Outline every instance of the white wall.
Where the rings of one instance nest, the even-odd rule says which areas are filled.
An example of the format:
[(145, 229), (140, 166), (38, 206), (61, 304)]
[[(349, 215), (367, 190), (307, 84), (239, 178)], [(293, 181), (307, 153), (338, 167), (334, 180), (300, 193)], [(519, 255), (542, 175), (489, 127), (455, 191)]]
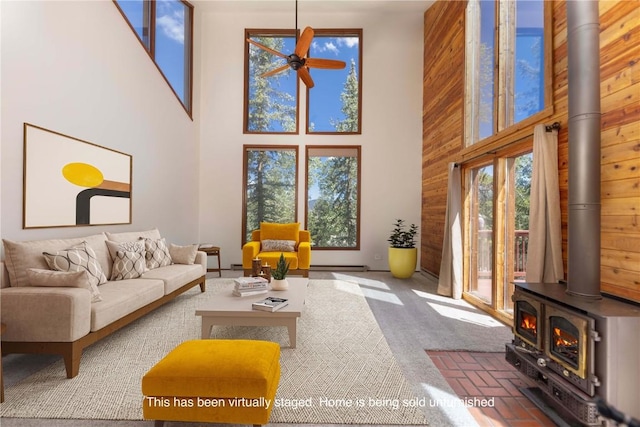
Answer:
[[(317, 28), (363, 28), (363, 80), (362, 135), (346, 136), (307, 135), (298, 135), (246, 135), (242, 133), (244, 57), (244, 28), (292, 28), (294, 23), (293, 11), (229, 12), (202, 12), (202, 85), (201, 94), (200, 219), (201, 240), (212, 242), (222, 247), (223, 267), (241, 263), (242, 185), (242, 144), (280, 144), (299, 145), (299, 184), (298, 221), (304, 223), (304, 145), (362, 145), (361, 249), (357, 251), (313, 251), (312, 265), (367, 265), (373, 269), (387, 270), (387, 239), (397, 217), (420, 225), (422, 136), (423, 16), (421, 12), (391, 12), (372, 7), (369, 12), (364, 8), (356, 13), (313, 13), (299, 18), (299, 27), (311, 26)], [(300, 93), (300, 129), (304, 129), (305, 106), (304, 91)]]
[[(25, 240), (88, 235), (105, 230), (112, 231), (147, 229), (157, 227), (171, 242), (182, 243), (195, 242), (198, 238), (198, 142), (197, 123), (191, 120), (115, 6), (112, 1), (39, 1), (19, 2), (2, 2), (1, 29), (1, 161), (1, 229), (3, 238)], [(133, 155), (133, 221), (132, 225), (36, 229), (22, 230), (23, 122), (39, 126)]]

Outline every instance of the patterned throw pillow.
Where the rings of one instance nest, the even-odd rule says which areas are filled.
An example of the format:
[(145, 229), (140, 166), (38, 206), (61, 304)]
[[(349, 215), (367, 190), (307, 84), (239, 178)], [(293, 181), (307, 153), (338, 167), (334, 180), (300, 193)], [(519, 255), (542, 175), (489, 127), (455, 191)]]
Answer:
[[(129, 275), (125, 272), (127, 267), (122, 265), (123, 259), (118, 257), (117, 253), (118, 251), (127, 252), (133, 252), (141, 254), (143, 261), (144, 259), (143, 266), (144, 268), (138, 277), (147, 270), (146, 267), (146, 258), (145, 243), (143, 238), (136, 241), (124, 242), (106, 241), (106, 242), (111, 258), (113, 262), (110, 280), (123, 280), (123, 275)], [(119, 266), (115, 266), (117, 262)], [(126, 278), (132, 278), (131, 276)]]
[(115, 261), (117, 251), (124, 251), (144, 253), (145, 251), (145, 243), (143, 238), (134, 241), (120, 242), (107, 240), (106, 242), (109, 252), (111, 259)]
[(55, 253), (42, 252), (50, 269), (58, 271), (77, 271), (86, 270), (89, 275), (89, 280), (92, 285), (98, 285), (106, 283), (107, 279), (99, 263), (96, 258), (96, 255), (93, 249), (87, 245), (87, 242), (82, 242), (81, 244), (65, 250), (58, 251)]
[(261, 241), (261, 251), (268, 252), (295, 252), (295, 246), (296, 242), (292, 240), (279, 240), (267, 239)]
[(29, 268), (26, 272), (28, 278), (31, 286), (38, 287), (72, 287), (85, 288), (91, 291), (92, 298), (90, 302), (96, 302), (103, 301), (98, 287), (90, 282), (89, 275), (86, 270), (74, 271), (68, 272), (49, 270), (34, 268)]
[(146, 263), (144, 250), (143, 252), (122, 251), (118, 250), (114, 262), (112, 271), (111, 280), (116, 281), (137, 278), (141, 276), (146, 270)]
[(145, 238), (146, 261), (146, 265), (149, 270), (170, 265), (172, 264), (172, 260), (164, 238), (156, 240)]
[(193, 245), (181, 246), (170, 243), (169, 252), (173, 263), (178, 264), (186, 264), (190, 265), (194, 264), (198, 249), (198, 245)]

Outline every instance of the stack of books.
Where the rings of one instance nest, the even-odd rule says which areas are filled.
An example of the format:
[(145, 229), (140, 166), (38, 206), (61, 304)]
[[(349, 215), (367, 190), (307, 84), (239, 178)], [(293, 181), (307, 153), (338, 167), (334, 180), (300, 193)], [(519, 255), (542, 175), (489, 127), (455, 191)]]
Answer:
[(234, 279), (234, 286), (233, 295), (238, 296), (249, 296), (263, 294), (268, 292), (268, 282), (265, 278), (259, 277), (242, 277)]

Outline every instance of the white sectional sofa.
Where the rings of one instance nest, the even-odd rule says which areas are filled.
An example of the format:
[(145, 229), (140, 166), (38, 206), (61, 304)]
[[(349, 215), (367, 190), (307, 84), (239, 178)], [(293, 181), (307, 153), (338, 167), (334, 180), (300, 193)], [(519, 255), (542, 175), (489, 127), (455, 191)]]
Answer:
[[(83, 349), (167, 302), (187, 290), (197, 285), (205, 292), (206, 254), (193, 247), (170, 245), (162, 249), (170, 256), (159, 261), (152, 256), (159, 253), (154, 244), (163, 240), (158, 229), (139, 232), (113, 233), (108, 232), (77, 238), (17, 242), (4, 239), (5, 256), (2, 282), (0, 291), (1, 321), (7, 326), (2, 336), (2, 353), (32, 353), (61, 354), (64, 358), (67, 377), (72, 378), (78, 374)], [(107, 282), (95, 286), (89, 279), (96, 279), (88, 273), (60, 273), (52, 270), (51, 259), (64, 254), (65, 250), (82, 247), (95, 256), (94, 266), (89, 268), (92, 274), (103, 272), (102, 280)], [(131, 242), (136, 249), (141, 242), (147, 250), (143, 252), (144, 261), (140, 260), (135, 250), (129, 251)], [(123, 268), (131, 270), (134, 265), (143, 271), (121, 274)], [(120, 264), (115, 265), (112, 254), (119, 259)], [(75, 280), (81, 274), (81, 288)], [(49, 263), (45, 257), (45, 251), (49, 257)]]

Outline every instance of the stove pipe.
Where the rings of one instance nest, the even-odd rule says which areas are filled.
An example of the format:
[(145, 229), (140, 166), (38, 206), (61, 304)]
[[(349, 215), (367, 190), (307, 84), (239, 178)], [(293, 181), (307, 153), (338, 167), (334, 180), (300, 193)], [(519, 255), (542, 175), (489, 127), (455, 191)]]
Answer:
[(568, 70), (568, 133), (569, 137), (568, 226), (568, 280), (567, 293), (585, 298), (596, 299), (601, 298), (600, 289), (600, 230), (601, 226), (600, 199), (600, 148), (601, 117), (600, 100), (600, 77), (599, 20), (598, 1), (566, 1), (567, 16)]

